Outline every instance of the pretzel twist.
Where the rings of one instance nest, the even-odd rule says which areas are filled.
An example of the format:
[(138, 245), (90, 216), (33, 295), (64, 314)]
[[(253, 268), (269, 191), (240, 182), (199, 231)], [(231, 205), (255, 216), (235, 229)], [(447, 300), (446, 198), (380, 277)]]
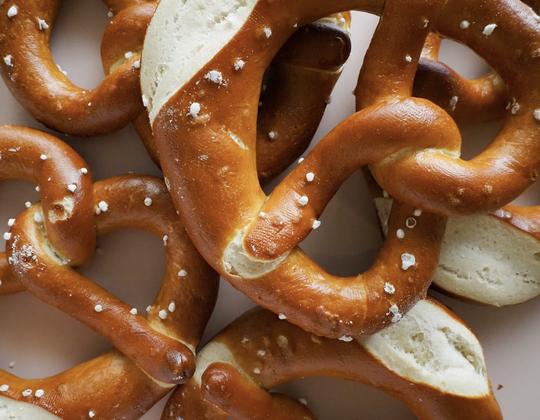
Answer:
[(42, 201), (43, 221), (50, 241), (59, 257), (73, 265), (77, 265), (87, 260), (94, 250), (96, 238), (94, 223), (94, 213), (92, 193), (92, 177), (87, 165), (81, 157), (72, 149), (56, 138), (40, 131), (17, 126), (0, 126), (0, 181), (10, 179), (20, 179), (30, 181), (38, 185)]
[(501, 419), (502, 415), (490, 388), (481, 347), (473, 333), (452, 313), (431, 299), (420, 302), (400, 323), (372, 336), (348, 343), (314, 336), (286, 322), (277, 320), (273, 314), (256, 309), (243, 315), (207, 344), (198, 355), (197, 372), (187, 384), (178, 388), (171, 397), (162, 415), (162, 420), (182, 418), (186, 420), (206, 418), (219, 419), (231, 418), (251, 420), (274, 419), (309, 419), (313, 418), (306, 406), (283, 395), (270, 394), (266, 391), (292, 380), (313, 376), (331, 376), (366, 383), (381, 389), (404, 402), (419, 419)]
[[(327, 203), (345, 179), (361, 166), (371, 165), (378, 180), (394, 197), (415, 206), (396, 205), (391, 222), (394, 230), (405, 227), (408, 218), (422, 209), (445, 214), (499, 208), (532, 182), (540, 160), (539, 126), (532, 109), (540, 102), (536, 87), (538, 61), (531, 55), (540, 36), (537, 22), (529, 8), (517, 2), (414, 1), (402, 2), (387, 1), (363, 68), (357, 90), (359, 111), (335, 128), (267, 197), (261, 190), (254, 172), (257, 99), (262, 75), (275, 53), (291, 34), (294, 23), (302, 24), (345, 8), (375, 9), (374, 2), (355, 1), (282, 3), (262, 0), (249, 2), (249, 7), (227, 10), (222, 13), (246, 13), (224, 47), (204, 52), (209, 56), (195, 69), (182, 67), (184, 53), (178, 43), (193, 37), (166, 21), (174, 9), (169, 1), (162, 1), (150, 25), (143, 52), (142, 85), (151, 105), (149, 111), (158, 148), (166, 158), (161, 161), (176, 206), (186, 219), (188, 232), (205, 259), (234, 285), (264, 307), (283, 314), (300, 327), (330, 337), (371, 333), (383, 327), (393, 318), (391, 307), (404, 314), (426, 291), (437, 256), (445, 219), (425, 214), (418, 218), (413, 235), (388, 239), (372, 269), (362, 276), (345, 280), (327, 275), (294, 247), (312, 230)], [(430, 29), (466, 43), (490, 61), (522, 103), (521, 113), (510, 117), (501, 135), (482, 155), (469, 163), (459, 159), (460, 135), (455, 123), (446, 112), (426, 100), (411, 98), (416, 67)], [(499, 30), (488, 37), (478, 31), (461, 32), (456, 20), (473, 15), (480, 26), (499, 21)], [(224, 90), (204, 81), (204, 75), (211, 70), (220, 70), (229, 83)], [(507, 44), (523, 46), (517, 60), (503, 62), (500, 57)], [(239, 74), (230, 69), (236, 57), (247, 57), (252, 64)], [(160, 73), (158, 69), (169, 64), (170, 51), (174, 51), (176, 73)], [(398, 293), (390, 296), (382, 291), (385, 282), (393, 283)], [(178, 11), (178, 17), (201, 4), (194, 0)], [(201, 85), (212, 90), (212, 102), (201, 94)], [(229, 138), (231, 132), (242, 141), (243, 148)], [(212, 194), (201, 194), (209, 184), (213, 185)]]
[[(162, 287), (146, 317), (133, 313), (129, 307), (107, 292), (62, 264), (50, 253), (42, 227), (34, 218), (42, 210), (37, 204), (25, 212), (16, 220), (8, 246), (11, 268), (28, 290), (106, 336), (123, 355), (114, 351), (49, 378), (28, 381), (0, 370), (0, 384), (6, 385), (0, 393), (0, 399), (8, 398), (37, 405), (63, 418), (87, 418), (90, 412), (102, 418), (138, 418), (169, 391), (174, 383), (186, 380), (194, 371), (193, 354), (212, 310), (217, 295), (217, 278), (192, 246), (176, 214), (163, 183), (154, 177), (126, 176), (108, 179), (94, 184), (94, 195), (96, 202), (107, 202), (110, 208), (96, 217), (97, 231), (101, 234), (127, 227), (142, 229), (161, 237), (167, 234), (166, 269)], [(32, 390), (29, 397), (23, 390)], [(186, 273), (179, 277), (179, 270)], [(148, 207), (148, 199), (153, 201)]]

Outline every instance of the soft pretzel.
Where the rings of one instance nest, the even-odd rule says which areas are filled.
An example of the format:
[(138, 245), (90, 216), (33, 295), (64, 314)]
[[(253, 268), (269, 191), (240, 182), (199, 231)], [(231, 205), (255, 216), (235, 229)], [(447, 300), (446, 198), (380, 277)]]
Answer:
[[(522, 207), (509, 205), (493, 213), (449, 218), (442, 244), (439, 264), (433, 276), (434, 286), (449, 294), (468, 300), (495, 306), (503, 306), (521, 303), (540, 295), (540, 286), (537, 281), (540, 277), (540, 206)], [(375, 202), (384, 234), (396, 235), (396, 231), (389, 231), (386, 224), (393, 201), (389, 198), (377, 197)], [(409, 229), (403, 229), (401, 233), (407, 236)]]
[(286, 322), (278, 320), (273, 314), (259, 309), (250, 311), (235, 321), (201, 350), (198, 357), (196, 374), (189, 382), (175, 391), (163, 412), (162, 419), (224, 419), (228, 418), (252, 420), (273, 419), (312, 419), (312, 415), (304, 405), (282, 395), (270, 394), (266, 391), (289, 381), (310, 376), (331, 376), (366, 383), (381, 389), (401, 400), (421, 419), (502, 419), (498, 405), (492, 393), (480, 344), (472, 332), (451, 312), (436, 302), (428, 299), (419, 302), (403, 319), (400, 323), (374, 335), (351, 342), (345, 342), (314, 336)]
[[(278, 1), (254, 0), (240, 5), (192, 0), (179, 7), (172, 1), (162, 0), (150, 25), (143, 50), (142, 87), (149, 100), (150, 117), (159, 150), (166, 158), (161, 162), (176, 205), (186, 219), (188, 232), (205, 259), (234, 285), (264, 307), (280, 312), (300, 327), (328, 336), (374, 332), (392, 319), (389, 307), (395, 304), (404, 314), (425, 291), (436, 256), (442, 220), (423, 214), (412, 237), (390, 239), (370, 272), (347, 282), (324, 273), (295, 247), (318, 223), (318, 217), (343, 180), (361, 166), (372, 165), (379, 182), (394, 196), (415, 206), (409, 208), (397, 205), (392, 225), (402, 227), (418, 208), (441, 213), (475, 212), (485, 208), (499, 208), (532, 182), (540, 160), (539, 126), (534, 109), (540, 101), (534, 82), (540, 73), (532, 70), (540, 65), (531, 55), (535, 42), (540, 41), (539, 25), (528, 7), (518, 2), (488, 1), (473, 2), (387, 1), (364, 65), (357, 90), (360, 111), (339, 125), (266, 198), (255, 176), (256, 107), (262, 74), (279, 48), (292, 33), (295, 23), (301, 24), (344, 8), (376, 9), (373, 1), (296, 2), (294, 6)], [(485, 153), (469, 163), (459, 159), (460, 136), (457, 127), (448, 114), (428, 101), (411, 98), (416, 65), (430, 28), (463, 41), (492, 61), (497, 71), (512, 84), (512, 93), (521, 99), (521, 112), (509, 118), (507, 127)], [(209, 42), (197, 29), (197, 17), (187, 26), (179, 21), (196, 10), (195, 16), (222, 15), (230, 25), (226, 29), (217, 23), (210, 33), (217, 41)], [(489, 38), (480, 31), (460, 32), (456, 20), (473, 15), (479, 23), (509, 22)], [(212, 70), (221, 72), (228, 84), (225, 90), (203, 78)], [(521, 46), (522, 61), (507, 60), (509, 40)], [(232, 63), (239, 57), (252, 64), (235, 73)], [(388, 296), (382, 289), (386, 281), (394, 283), (398, 294)], [(202, 194), (208, 184), (213, 185), (211, 194)], [(212, 100), (201, 94), (212, 88)], [(494, 58), (504, 50), (505, 62)], [(174, 73), (158, 70), (174, 66)], [(195, 60), (191, 58), (194, 50), (200, 51)]]
[[(209, 13), (230, 14), (229, 21), (244, 25), (242, 29), (235, 27), (231, 33), (211, 36), (228, 43), (226, 48), (217, 53), (221, 47), (202, 40), (212, 51), (198, 55), (209, 63), (193, 63), (197, 69), (181, 67), (181, 61), (168, 63), (180, 70), (157, 81), (157, 90), (149, 87), (156, 82), (152, 69), (163, 64), (161, 54), (190, 54), (202, 35), (194, 28), (167, 26), (168, 17), (175, 15), (176, 3), (164, 0), (160, 4), (149, 28), (143, 55), (142, 87), (151, 101), (150, 111), (158, 146), (168, 158), (161, 161), (177, 207), (184, 215), (190, 235), (206, 260), (235, 286), (261, 305), (272, 310), (303, 328), (321, 335), (336, 337), (372, 333), (397, 319), (425, 294), (436, 263), (439, 244), (444, 227), (444, 219), (433, 215), (420, 216), (414, 234), (403, 241), (390, 237), (371, 270), (361, 276), (344, 278), (327, 274), (297, 248), (287, 252), (318, 224), (317, 216), (338, 186), (322, 180), (326, 162), (317, 169), (303, 162), (300, 166), (301, 179), (287, 183), (291, 203), (284, 206), (284, 215), (264, 210), (276, 196), (282, 196), (279, 187), (267, 201), (261, 190), (254, 170), (256, 131), (256, 108), (261, 77), (272, 56), (291, 32), (295, 23), (304, 24), (304, 20), (286, 14), (297, 11), (289, 6), (282, 6), (285, 16), (267, 11), (267, 1), (258, 2), (253, 12), (247, 7), (204, 5), (197, 1), (187, 2), (185, 7), (177, 9), (175, 19), (182, 19), (183, 14), (191, 13), (190, 5), (203, 8), (201, 15)], [(433, 124), (429, 126), (418, 120), (414, 138), (425, 132), (425, 138), (448, 138), (454, 128), (441, 110), (432, 106), (429, 111)], [(385, 119), (388, 130), (380, 130), (381, 140), (404, 117), (415, 109), (423, 111), (427, 106), (424, 101), (391, 104), (391, 110), (382, 111), (373, 121)], [(171, 91), (171, 82), (166, 78), (185, 74), (186, 85), (159, 111), (162, 90)], [(270, 228), (255, 236), (261, 241), (243, 241), (244, 232), (256, 221), (267, 221)], [(397, 228), (416, 212), (414, 207), (397, 206), (391, 221)], [(228, 84), (226, 89), (215, 87), (203, 77), (212, 69), (222, 71)], [(314, 4), (307, 22), (330, 7), (326, 1), (325, 5)], [(240, 72), (236, 72), (231, 64), (240, 56), (248, 65)], [(337, 147), (334, 151), (325, 149), (327, 162), (333, 162), (334, 154), (343, 152), (345, 148)], [(212, 101), (205, 101), (199, 95), (201, 87), (212, 90)], [(420, 27), (418, 54), (429, 29)], [(212, 193), (206, 198), (193, 193), (204, 189), (213, 184)], [(184, 41), (175, 51), (174, 39), (164, 39), (167, 34)], [(418, 5), (404, 19), (417, 20)], [(247, 18), (250, 13), (265, 17), (264, 21)], [(396, 292), (385, 293), (385, 283), (389, 283)], [(160, 39), (167, 44), (167, 52), (158, 43)], [(193, 112), (199, 103), (202, 108), (197, 116)], [(351, 129), (342, 135), (348, 138), (354, 135)], [(325, 194), (310, 193), (326, 187)], [(269, 39), (263, 31), (273, 31)], [(357, 148), (357, 143), (350, 143), (352, 149)]]
[[(30, 380), (20, 378), (0, 370), (0, 412), (27, 418), (55, 418), (31, 407), (29, 403), (65, 419), (88, 418), (138, 418), (169, 391), (173, 386), (156, 380), (157, 372), (177, 372), (176, 382), (184, 380), (193, 372), (192, 357), (214, 305), (217, 289), (217, 278), (192, 246), (176, 214), (163, 183), (154, 177), (127, 176), (114, 178), (96, 183), (94, 189), (95, 203), (108, 203), (108, 209), (95, 217), (99, 234), (127, 227), (139, 228), (167, 239), (166, 252), (167, 262), (163, 285), (146, 317), (116, 299), (97, 286), (84, 286), (89, 281), (59, 263), (58, 258), (51, 254), (41, 226), (35, 219), (42, 211), (40, 205), (35, 205), (20, 216), (13, 227), (12, 236), (7, 245), (11, 268), (30, 291), (108, 336), (118, 350), (106, 354), (49, 378)], [(149, 368), (142, 371), (132, 360), (139, 362), (143, 352), (149, 360), (138, 364)], [(161, 340), (155, 340), (149, 332), (154, 332)], [(187, 348), (189, 354), (184, 354), (182, 348)]]
[[(280, 52), (272, 64), (266, 78), (260, 103), (257, 145), (258, 151), (258, 168), (261, 178), (270, 178), (281, 172), (293, 162), (295, 158), (305, 151), (315, 132), (326, 107), (328, 99), (339, 76), (343, 65), (350, 53), (350, 13), (341, 13), (321, 20), (298, 30)], [(105, 73), (109, 74), (117, 69), (125, 60), (126, 50), (139, 56), (148, 24), (155, 10), (155, 2), (146, 2), (123, 10), (112, 19), (105, 31), (102, 43), (102, 60)], [(141, 114), (134, 120), (134, 124), (148, 151), (155, 162), (159, 164), (159, 158), (146, 112), (141, 110)], [(245, 62), (240, 61), (235, 65), (244, 66)]]
[[(192, 374), (194, 367), (192, 349), (169, 334), (168, 328), (181, 313), (169, 315), (163, 302), (151, 309), (152, 318), (148, 321), (143, 317), (129, 315), (132, 308), (90, 280), (79, 274), (54, 253), (46, 237), (46, 231), (34, 218), (40, 220), (41, 210), (37, 209), (16, 220), (7, 244), (8, 261), (12, 271), (26, 288), (40, 299), (56, 307), (89, 326), (110, 340), (116, 348), (126, 355), (156, 380), (167, 383), (181, 383)], [(178, 274), (183, 270), (196, 276), (205, 275), (198, 259), (177, 262), (187, 252), (182, 230), (174, 223), (173, 210), (164, 191), (155, 183), (128, 179), (123, 186), (121, 181), (103, 186), (103, 191), (95, 199), (98, 226), (102, 233), (107, 225), (100, 221), (114, 220), (111, 226), (122, 225), (121, 216), (131, 213), (132, 220), (127, 219), (123, 226), (147, 227), (162, 237), (170, 259), (164, 282), (180, 287), (179, 281), (183, 276)], [(163, 298), (173, 302), (178, 300), (169, 290)], [(165, 310), (165, 317), (157, 326), (153, 320)], [(154, 204), (165, 215), (159, 218), (152, 212)], [(124, 194), (114, 191), (114, 187), (122, 187)], [(159, 221), (160, 231), (154, 226)], [(150, 207), (144, 202), (152, 202)], [(154, 222), (149, 217), (159, 219)], [(183, 302), (177, 302), (180, 308)], [(183, 268), (180, 263), (187, 264)]]
[[(2, 75), (6, 84), (14, 96), (36, 119), (48, 126), (62, 132), (77, 135), (94, 135), (107, 133), (124, 126), (138, 115), (141, 109), (140, 92), (137, 88), (139, 76), (137, 56), (128, 57), (94, 89), (84, 89), (74, 84), (54, 62), (49, 45), (50, 38), (61, 2), (60, 0), (7, 0), (0, 7), (0, 51)], [(145, 3), (141, 0), (105, 0), (106, 5), (117, 12), (134, 4)]]

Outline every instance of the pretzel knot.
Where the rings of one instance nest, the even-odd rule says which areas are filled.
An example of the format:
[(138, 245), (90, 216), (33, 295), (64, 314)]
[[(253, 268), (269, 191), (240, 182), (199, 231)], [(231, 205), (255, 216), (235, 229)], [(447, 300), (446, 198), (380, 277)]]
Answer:
[[(16, 219), (10, 220), (11, 231), (5, 234), (7, 255), (2, 257), (10, 265), (2, 264), (0, 270), (7, 287), (2, 284), (2, 293), (26, 290), (84, 323), (110, 340), (118, 351), (105, 355), (55, 376), (39, 380), (23, 380), (0, 370), (0, 396), (33, 403), (65, 418), (85, 418), (90, 411), (119, 415), (140, 415), (168, 392), (173, 385), (187, 380), (194, 372), (194, 352), (213, 307), (217, 292), (217, 277), (192, 246), (171, 202), (164, 183), (155, 178), (131, 176), (114, 178), (92, 185), (91, 177), (82, 160), (72, 149), (55, 138), (35, 130), (9, 126), (0, 128), (0, 179), (19, 178), (38, 181), (43, 201), (31, 207)], [(96, 232), (102, 234), (124, 227), (134, 227), (148, 231), (162, 238), (166, 250), (167, 264), (162, 287), (146, 317), (70, 267), (74, 263), (63, 256), (69, 252), (94, 250)], [(111, 383), (126, 391), (112, 395), (106, 392)], [(79, 248), (73, 248), (74, 237), (80, 241)], [(59, 217), (65, 224), (57, 224)], [(81, 223), (74, 227), (69, 223)], [(70, 241), (62, 243), (66, 236)]]
[(162, 420), (207, 418), (216, 419), (314, 419), (306, 406), (307, 401), (299, 402), (280, 394), (271, 394), (267, 391), (290, 381), (311, 376), (329, 376), (352, 380), (374, 386), (402, 400), (419, 419), (502, 419), (501, 413), (490, 386), (481, 346), (474, 334), (455, 315), (433, 300), (423, 300), (403, 318), (402, 322), (372, 336), (346, 342), (314, 336), (286, 322), (280, 321), (271, 313), (257, 309), (243, 315), (219, 334), (199, 352), (196, 373), (192, 379), (173, 393), (162, 415)]

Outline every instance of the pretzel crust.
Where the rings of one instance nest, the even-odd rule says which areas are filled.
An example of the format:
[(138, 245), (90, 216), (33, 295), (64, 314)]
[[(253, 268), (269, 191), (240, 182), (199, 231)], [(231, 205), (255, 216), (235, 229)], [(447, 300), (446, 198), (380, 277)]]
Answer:
[[(20, 216), (13, 227), (12, 238), (7, 244), (11, 268), (29, 290), (104, 334), (131, 359), (115, 351), (48, 378), (33, 380), (19, 378), (0, 370), (0, 383), (8, 385), (9, 389), (0, 396), (37, 405), (63, 418), (87, 418), (90, 411), (108, 418), (138, 418), (169, 391), (172, 386), (152, 378), (145, 371), (162, 380), (172, 368), (176, 375), (176, 379), (185, 380), (194, 367), (190, 362), (215, 302), (217, 291), (217, 277), (201, 258), (191, 244), (174, 210), (164, 184), (155, 177), (124, 176), (95, 183), (94, 200), (107, 202), (110, 208), (96, 217), (98, 233), (103, 234), (120, 228), (133, 227), (145, 230), (161, 237), (168, 235), (166, 271), (163, 284), (147, 317), (130, 313), (131, 309), (97, 286), (83, 285), (89, 281), (69, 273), (69, 269), (57, 264), (47, 252), (40, 225), (35, 220), (35, 214), (41, 211), (39, 205), (35, 205)], [(21, 394), (24, 389), (43, 390), (45, 395), (25, 397)], [(160, 310), (168, 308), (166, 320), (159, 317)], [(178, 272), (182, 267), (188, 274), (179, 280)], [(145, 198), (152, 198), (151, 207), (145, 204)], [(95, 305), (102, 305), (102, 312), (96, 312)], [(163, 351), (174, 358), (162, 358)], [(42, 283), (34, 278), (39, 273)], [(135, 363), (147, 368), (142, 371)], [(176, 305), (172, 310), (171, 301)], [(181, 349), (187, 347), (187, 353)]]
[[(411, 371), (404, 374), (398, 371), (396, 365), (403, 361), (390, 361), (384, 357), (375, 343), (382, 339), (384, 332), (355, 342), (345, 342), (314, 336), (286, 322), (278, 320), (273, 314), (257, 309), (246, 313), (217, 336), (199, 353), (197, 374), (185, 385), (177, 389), (170, 399), (162, 415), (162, 420), (172, 420), (180, 417), (187, 420), (203, 418), (222, 419), (232, 417), (236, 419), (309, 419), (314, 418), (305, 406), (284, 396), (264, 392), (291, 380), (311, 376), (331, 376), (366, 383), (381, 389), (404, 402), (419, 419), (455, 419), (459, 418), (494, 419), (503, 418), (489, 385), (479, 343), (455, 315), (433, 300), (421, 301), (411, 314), (411, 320), (390, 328), (421, 337), (419, 342), (432, 340), (429, 331), (442, 328), (450, 338), (446, 345), (460, 347), (463, 369), (468, 370), (472, 365), (478, 367), (477, 374), (482, 378), (466, 395), (457, 390), (442, 389), (430, 382), (429, 375), (419, 381)], [(444, 351), (431, 346), (431, 357), (446, 362)], [(455, 360), (450, 364), (457, 370), (459, 364)], [(449, 375), (445, 386), (451, 388)], [(409, 346), (410, 338), (401, 345)], [(426, 372), (433, 368), (425, 366)]]

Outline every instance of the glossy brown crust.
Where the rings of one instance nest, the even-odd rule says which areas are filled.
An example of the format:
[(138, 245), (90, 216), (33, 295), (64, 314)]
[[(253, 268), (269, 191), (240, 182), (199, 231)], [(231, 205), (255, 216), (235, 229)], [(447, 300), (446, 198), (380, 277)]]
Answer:
[(521, 207), (521, 206), (508, 205), (503, 208), (503, 211), (495, 212), (493, 216), (525, 232), (530, 234), (537, 239), (540, 240), (540, 206)]
[[(313, 137), (326, 108), (329, 97), (341, 73), (342, 66), (349, 56), (351, 45), (349, 29), (350, 21), (350, 12), (338, 14), (300, 29), (282, 49), (272, 64), (268, 73), (260, 102), (257, 144), (257, 163), (259, 175), (262, 179), (269, 179), (280, 173), (305, 151)], [(125, 51), (131, 51), (139, 58), (147, 26), (155, 10), (155, 2), (141, 3), (124, 9), (113, 18), (105, 31), (102, 43), (102, 60), (105, 73), (109, 74), (125, 61), (124, 57)], [(155, 163), (159, 165), (159, 155), (146, 114), (141, 107), (141, 113), (133, 122), (138, 133)]]
[[(257, 169), (261, 179), (270, 179), (281, 173), (297, 159), (308, 147), (317, 129), (329, 101), (333, 89), (341, 73), (342, 67), (349, 57), (351, 46), (349, 27), (351, 14), (346, 13), (333, 16), (322, 22), (317, 22), (299, 29), (281, 49), (273, 61), (267, 73), (260, 103), (257, 134)], [(276, 136), (273, 140), (271, 132)]]
[[(88, 259), (94, 251), (96, 238), (94, 220), (92, 189), (92, 177), (87, 164), (73, 149), (55, 137), (40, 131), (18, 126), (0, 126), (0, 180), (15, 179), (27, 180), (39, 186), (44, 215), (43, 219), (51, 242), (59, 254), (73, 265), (79, 265)], [(76, 185), (76, 191), (67, 190), (70, 185)]]
[[(0, 67), (4, 81), (16, 99), (40, 122), (56, 130), (73, 135), (88, 136), (107, 133), (122, 127), (135, 118), (140, 112), (139, 72), (133, 65), (136, 57), (127, 60), (105, 79), (94, 89), (84, 89), (72, 83), (57, 66), (52, 56), (49, 43), (61, 0), (28, 0), (16, 2), (4, 1), (0, 8), (0, 57), (11, 56), (11, 66), (2, 61)], [(18, 8), (18, 14), (10, 18), (6, 15), (10, 7), (15, 4)], [(116, 4), (125, 5), (138, 2), (117, 2), (113, 1), (104, 2), (117, 10)], [(49, 27), (39, 26), (38, 19), (43, 19)]]
[(286, 322), (278, 320), (274, 314), (256, 308), (242, 316), (211, 341), (211, 344), (222, 343), (230, 350), (238, 366), (220, 362), (210, 363), (202, 376), (201, 386), (193, 378), (172, 395), (162, 415), (162, 420), (172, 420), (180, 417), (186, 420), (199, 419), (225, 419), (231, 417), (238, 420), (289, 419), (309, 419), (313, 418), (305, 406), (298, 402), (283, 396), (273, 396), (265, 391), (290, 381), (311, 376), (330, 376), (365, 383), (376, 387), (403, 401), (418, 418), (438, 420), (477, 419), (493, 420), (502, 418), (498, 405), (492, 393), (483, 397), (469, 398), (443, 392), (420, 382), (412, 382), (401, 377), (378, 361), (361, 345), (356, 342), (347, 343), (314, 336)]
[[(540, 163), (540, 123), (533, 116), (540, 103), (540, 60), (536, 53), (540, 45), (540, 30), (537, 18), (530, 8), (519, 1), (509, 0), (489, 1), (485, 0), (472, 2), (460, 0), (448, 2), (436, 27), (442, 34), (469, 46), (487, 61), (501, 77), (509, 88), (509, 97), (516, 98), (517, 107), (510, 107), (503, 129), (490, 145), (474, 159), (465, 161), (452, 156), (460, 151), (450, 147), (446, 148), (448, 155), (435, 150), (422, 150), (391, 157), (373, 167), (377, 181), (393, 196), (430, 211), (447, 214), (465, 214), (498, 209), (515, 198), (536, 179)], [(458, 25), (464, 18), (475, 22), (474, 30), (463, 31)], [(491, 35), (484, 35), (484, 29), (491, 24), (498, 24)]]
[[(233, 40), (176, 95), (160, 113), (153, 126), (158, 146), (167, 159), (162, 159), (163, 169), (169, 181), (174, 202), (186, 221), (187, 230), (205, 259), (233, 285), (261, 306), (286, 315), (289, 321), (317, 334), (332, 337), (373, 333), (387, 325), (392, 317), (389, 308), (395, 303), (403, 314), (424, 296), (437, 263), (439, 248), (445, 224), (444, 218), (428, 214), (418, 218), (417, 227), (403, 241), (392, 235), (386, 242), (372, 268), (362, 275), (346, 278), (331, 275), (311, 261), (296, 245), (308, 232), (341, 182), (355, 169), (370, 162), (363, 153), (376, 160), (385, 156), (385, 147), (398, 151), (410, 138), (400, 138), (408, 130), (430, 147), (435, 140), (445, 145), (458, 133), (449, 116), (427, 101), (407, 98), (387, 105), (383, 103), (369, 112), (356, 114), (350, 124), (341, 124), (286, 179), (268, 199), (261, 190), (255, 169), (257, 120), (256, 115), (261, 77), (274, 55), (293, 32), (293, 24), (311, 21), (340, 7), (350, 8), (353, 2), (312, 2), (309, 7), (287, 5), (276, 9), (276, 4), (262, 1), (255, 8), (253, 16)], [(255, 279), (243, 278), (225, 265), (222, 259), (224, 250), (239, 230), (249, 227), (252, 222), (256, 223), (246, 241), (246, 251), (262, 259), (277, 256), (284, 251), (291, 250), (283, 262), (274, 270)], [(415, 40), (410, 53), (419, 56), (429, 28), (417, 26), (419, 8), (424, 9), (426, 5), (422, 0), (402, 14), (403, 24), (384, 29), (394, 31), (394, 37), (406, 39), (405, 33)], [(414, 207), (396, 204), (390, 222), (394, 230), (403, 227), (414, 212)], [(228, 80), (228, 87), (217, 89), (203, 81), (203, 74), (218, 67)], [(227, 70), (237, 56), (247, 57), (248, 66), (240, 73)], [(194, 120), (185, 115), (193, 101), (202, 103), (201, 120)], [(215, 135), (231, 130), (246, 144), (248, 150), (242, 150), (225, 135)], [(390, 278), (398, 290), (394, 296), (384, 295), (383, 286)], [(402, 268), (402, 259), (412, 254), (417, 262), (406, 270)], [(261, 36), (263, 24), (272, 27), (273, 35), (269, 40)], [(374, 141), (384, 141), (380, 152), (373, 149), (373, 136), (378, 130), (380, 134)], [(201, 87), (212, 92), (211, 103), (199, 95)], [(229, 104), (232, 96), (242, 108), (233, 111), (223, 104)], [(297, 201), (302, 194), (309, 196), (309, 204), (301, 208)], [(311, 169), (315, 175), (314, 183), (306, 182), (306, 175)], [(213, 186), (211, 195), (199, 194), (209, 185)], [(414, 65), (407, 78), (412, 89)], [(416, 115), (422, 115), (433, 124), (427, 125)], [(438, 10), (428, 1), (429, 13)], [(203, 155), (209, 156), (204, 161), (198, 158)]]
[[(131, 308), (102, 288), (65, 265), (52, 254), (42, 225), (34, 221), (34, 214), (40, 211), (39, 207), (25, 212), (13, 226), (11, 239), (7, 243), (8, 260), (13, 272), (27, 289), (41, 299), (81, 321), (109, 339), (116, 348), (132, 360), (144, 371), (157, 380), (167, 383), (182, 383), (194, 372), (193, 352), (183, 343), (196, 344), (213, 306), (217, 287), (214, 273), (210, 270), (192, 247), (182, 226), (175, 213), (163, 183), (152, 177), (123, 177), (97, 183), (94, 192), (96, 206), (101, 201), (108, 203), (108, 210), (99, 214), (96, 218), (99, 233), (106, 233), (114, 229), (126, 227), (134, 227), (146, 230), (163, 238), (166, 234), (167, 267), (162, 288), (147, 318), (130, 314)], [(189, 273), (187, 277), (180, 279), (178, 273), (181, 268)], [(172, 301), (179, 310), (170, 312), (167, 308)], [(167, 318), (162, 320), (158, 315), (161, 310), (167, 310)], [(144, 204), (146, 197), (152, 200), (151, 207)], [(101, 305), (102, 312), (95, 311), (96, 305)]]

